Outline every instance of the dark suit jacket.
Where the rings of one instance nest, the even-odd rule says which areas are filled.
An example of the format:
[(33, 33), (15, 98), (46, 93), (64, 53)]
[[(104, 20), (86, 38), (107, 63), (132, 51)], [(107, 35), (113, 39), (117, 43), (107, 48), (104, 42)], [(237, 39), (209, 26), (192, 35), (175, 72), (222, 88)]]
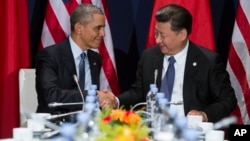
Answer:
[[(49, 108), (47, 104), (54, 102), (70, 103), (71, 102), (81, 102), (82, 100), (81, 95), (73, 78), (73, 76), (76, 72), (75, 64), (72, 52), (70, 47), (69, 38), (60, 43), (45, 48), (38, 53), (36, 60), (36, 88), (38, 95), (38, 105), (37, 112), (55, 113), (60, 112), (68, 112), (82, 109), (82, 105), (74, 106), (64, 106), (56, 108)], [(97, 85), (99, 89), (99, 76), (101, 68), (101, 59), (98, 53), (88, 49), (88, 57), (91, 73), (92, 83)], [(83, 91), (83, 94), (86, 95), (86, 91)]]
[[(232, 110), (236, 107), (237, 102), (233, 88), (232, 89), (228, 74), (225, 69), (225, 65), (219, 55), (202, 47), (198, 46), (194, 44), (190, 40), (186, 61), (184, 76), (183, 93), (184, 107), (185, 115), (191, 110), (199, 110), (204, 111), (207, 115), (209, 121), (214, 122), (219, 120), (224, 117), (229, 115)], [(160, 88), (162, 75), (163, 61), (164, 56), (161, 52), (159, 46), (154, 46), (156, 47), (149, 48), (144, 51), (138, 65), (136, 80), (135, 82), (129, 90), (121, 94), (118, 98), (120, 102), (120, 105), (124, 105), (125, 108), (129, 108), (130, 106), (140, 102), (146, 102), (146, 95), (149, 90), (149, 85), (154, 82), (154, 70), (158, 68), (157, 87)], [(197, 66), (192, 64), (196, 62)]]

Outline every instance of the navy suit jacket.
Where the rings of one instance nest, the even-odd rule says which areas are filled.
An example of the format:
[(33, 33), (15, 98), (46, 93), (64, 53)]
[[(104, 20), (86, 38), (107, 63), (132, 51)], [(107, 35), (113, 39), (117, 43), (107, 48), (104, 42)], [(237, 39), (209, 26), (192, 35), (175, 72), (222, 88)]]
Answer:
[[(45, 48), (38, 53), (36, 60), (36, 88), (38, 96), (38, 105), (37, 112), (55, 113), (62, 112), (68, 112), (82, 109), (82, 105), (74, 106), (65, 106), (54, 108), (48, 107), (48, 104), (54, 102), (70, 103), (71, 102), (82, 102), (81, 95), (73, 78), (73, 76), (76, 72), (75, 64), (68, 37), (67, 39), (57, 44)], [(89, 49), (87, 53), (90, 67), (92, 83), (97, 85), (99, 89), (100, 81), (99, 79), (101, 67), (101, 59), (98, 53)], [(83, 94), (86, 95), (86, 91), (83, 91)]]
[[(225, 69), (225, 65), (219, 55), (214, 52), (208, 50), (195, 44), (190, 41), (188, 50), (187, 55), (184, 75), (183, 92), (183, 98), (185, 115), (191, 110), (199, 110), (204, 111), (207, 115), (209, 121), (214, 122), (219, 120), (229, 115), (236, 106), (237, 102), (233, 88), (232, 89), (228, 74)], [(131, 87), (132, 88), (118, 96), (119, 101), (121, 106), (123, 105), (127, 109), (136, 104), (140, 102), (146, 102), (146, 95), (149, 90), (149, 85), (154, 82), (154, 72), (157, 68), (158, 72), (157, 83), (157, 87), (160, 88), (161, 84), (162, 73), (163, 63), (164, 54), (161, 53), (159, 46), (155, 46), (144, 50), (141, 59), (138, 64), (138, 67), (136, 75), (136, 80)], [(194, 62), (198, 65), (193, 65)]]

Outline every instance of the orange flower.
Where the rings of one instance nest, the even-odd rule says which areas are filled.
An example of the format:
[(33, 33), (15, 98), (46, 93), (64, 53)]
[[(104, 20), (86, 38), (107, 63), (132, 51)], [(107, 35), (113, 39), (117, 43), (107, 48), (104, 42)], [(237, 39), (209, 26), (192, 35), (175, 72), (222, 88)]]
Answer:
[(100, 130), (100, 131), (105, 133), (96, 138), (97, 140), (95, 141), (147, 141), (148, 133), (147, 127), (144, 125), (140, 125), (142, 119), (141, 118), (137, 113), (131, 111), (127, 111), (122, 109), (118, 109), (114, 110), (107, 111), (103, 112), (105, 113), (100, 120), (101, 121), (99, 126)]
[(119, 110), (114, 110), (112, 111), (111, 116), (114, 120), (118, 120), (123, 123), (130, 124), (138, 124), (141, 120), (141, 118), (135, 113), (130, 111), (126, 111), (118, 109)]
[(124, 122), (130, 124), (139, 124), (141, 120), (141, 119), (138, 115), (133, 112), (127, 111), (123, 119)]
[(112, 110), (111, 115), (111, 116), (114, 120), (118, 120), (122, 121), (125, 114), (123, 110), (118, 109), (116, 110)]

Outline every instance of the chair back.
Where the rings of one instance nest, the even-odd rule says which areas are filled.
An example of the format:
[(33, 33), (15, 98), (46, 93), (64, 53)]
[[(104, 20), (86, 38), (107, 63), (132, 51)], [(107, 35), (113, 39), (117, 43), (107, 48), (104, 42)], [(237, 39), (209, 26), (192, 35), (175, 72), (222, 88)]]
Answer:
[(35, 87), (35, 69), (23, 69), (23, 68), (19, 70), (19, 90), (20, 114), (20, 126), (24, 126), (25, 125), (28, 118), (30, 117), (31, 113), (35, 113), (37, 108), (38, 103), (37, 98), (37, 93)]

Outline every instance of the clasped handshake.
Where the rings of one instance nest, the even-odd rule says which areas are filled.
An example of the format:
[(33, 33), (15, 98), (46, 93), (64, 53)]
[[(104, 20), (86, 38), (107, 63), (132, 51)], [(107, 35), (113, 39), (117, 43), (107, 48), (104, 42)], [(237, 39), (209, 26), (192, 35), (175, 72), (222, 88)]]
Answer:
[[(99, 98), (99, 102), (101, 107), (104, 108), (108, 108), (106, 107), (110, 108), (115, 109), (119, 108), (119, 103), (120, 105), (118, 98), (111, 92), (107, 90), (103, 90), (101, 91), (97, 91)], [(191, 110), (186, 114), (189, 115), (198, 115), (202, 116), (202, 120), (203, 122), (207, 122), (208, 120), (206, 113), (202, 111), (196, 110)]]
[(114, 109), (118, 108), (118, 100), (115, 95), (111, 92), (107, 90), (103, 90), (101, 91), (97, 91), (99, 98), (99, 102), (101, 107), (104, 108), (108, 107)]

